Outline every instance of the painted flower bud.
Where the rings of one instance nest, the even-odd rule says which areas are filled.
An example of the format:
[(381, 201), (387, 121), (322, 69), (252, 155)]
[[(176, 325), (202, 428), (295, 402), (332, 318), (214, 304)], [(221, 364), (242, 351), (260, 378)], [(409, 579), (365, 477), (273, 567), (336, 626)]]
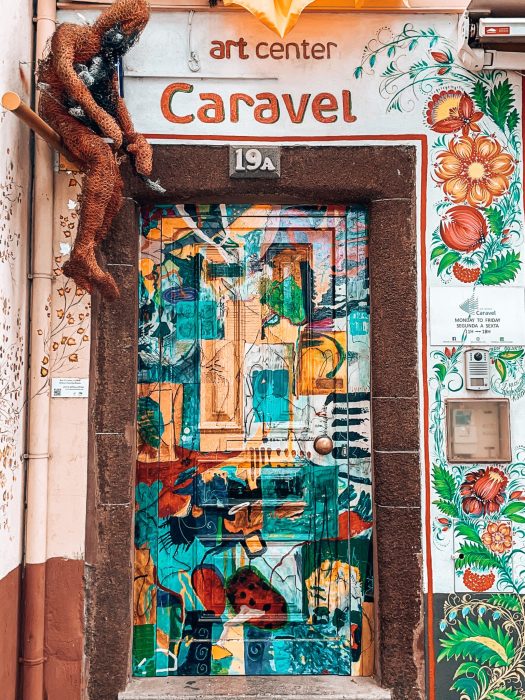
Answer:
[(448, 247), (454, 250), (464, 252), (470, 252), (480, 247), (487, 236), (487, 224), (485, 219), (479, 210), (465, 205), (460, 205), (450, 208), (441, 220), (440, 229), (440, 234), (443, 241)]

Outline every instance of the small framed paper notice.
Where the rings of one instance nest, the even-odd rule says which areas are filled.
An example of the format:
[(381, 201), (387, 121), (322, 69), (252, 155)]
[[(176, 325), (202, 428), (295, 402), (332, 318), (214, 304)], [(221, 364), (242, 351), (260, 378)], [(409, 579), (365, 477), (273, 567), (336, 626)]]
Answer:
[(521, 287), (501, 288), (480, 286), (472, 288), (448, 287), (431, 288), (430, 292), (431, 344), (438, 346), (452, 344), (501, 345), (525, 345), (525, 289)]
[(89, 393), (89, 378), (70, 378), (60, 377), (58, 378), (53, 378), (51, 385), (51, 398), (87, 398)]

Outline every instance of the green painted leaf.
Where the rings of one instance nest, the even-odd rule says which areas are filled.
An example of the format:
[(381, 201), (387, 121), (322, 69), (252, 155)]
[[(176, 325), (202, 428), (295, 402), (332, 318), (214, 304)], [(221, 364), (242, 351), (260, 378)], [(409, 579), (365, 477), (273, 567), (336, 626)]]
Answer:
[(518, 514), (512, 514), (507, 516), (510, 520), (516, 523), (525, 523), (525, 516)]
[(459, 517), (459, 513), (456, 505), (449, 501), (441, 500), (437, 500), (432, 503), (443, 513), (449, 517), (455, 518)]
[(463, 662), (456, 671), (454, 675), (454, 680), (460, 676), (465, 675), (469, 673), (478, 674), (481, 667), (480, 665), (474, 662)]
[(472, 95), (472, 97), (477, 106), (481, 111), (486, 112), (487, 108), (487, 104), (488, 92), (484, 82), (478, 81), (475, 86)]
[(500, 359), (496, 359), (494, 364), (497, 371), (500, 376), (501, 380), (504, 381), (506, 377), (507, 371), (505, 363), (501, 360)]
[(377, 58), (377, 54), (372, 54), (370, 57), (369, 61), (370, 67), (373, 67), (375, 65)]
[(409, 51), (413, 51), (416, 47), (418, 43), (417, 37), (416, 39), (413, 39), (409, 44), (408, 49)]
[[(420, 60), (412, 65), (409, 70), (409, 74), (412, 79), (416, 79), (418, 75), (428, 67), (428, 63), (424, 60)], [(396, 70), (399, 70), (397, 66), (396, 65)]]
[(523, 695), (516, 690), (509, 688), (503, 688), (492, 691), (487, 697), (487, 700), (523, 700)]
[(150, 397), (139, 397), (137, 410), (138, 418), (138, 427), (139, 433), (143, 441), (152, 447), (156, 448), (160, 447), (161, 437), (164, 431), (164, 423), (159, 404)]
[(507, 126), (510, 132), (514, 131), (516, 128), (519, 122), (519, 115), (518, 111), (515, 109), (509, 113), (507, 120)]
[(487, 107), (488, 113), (495, 123), (503, 130), (505, 127), (509, 113), (514, 104), (514, 97), (512, 87), (507, 77), (505, 80), (499, 82), (491, 91), (487, 101)]
[(510, 250), (506, 255), (498, 256), (489, 261), (479, 278), (479, 282), (484, 285), (500, 285), (514, 280), (521, 266), (520, 254)]
[(443, 256), (440, 262), (437, 273), (439, 277), (445, 270), (451, 266), (461, 258), (460, 254), (456, 252), (452, 251)]
[(363, 70), (362, 66), (358, 66), (355, 70), (354, 72), (354, 76), (357, 80), (358, 79), (362, 76), (363, 72)]
[(460, 570), (469, 566), (473, 566), (481, 570), (487, 570), (500, 567), (501, 563), (497, 556), (491, 552), (482, 545), (469, 543), (465, 543), (460, 546), (455, 564), (456, 569)]
[(467, 677), (463, 677), (458, 679), (452, 684), (451, 689), (458, 691), (461, 695), (462, 699), (474, 700), (478, 697), (480, 690), (479, 686), (477, 682), (474, 678)]
[(432, 251), (431, 256), (431, 260), (432, 260), (444, 254), (449, 250), (447, 246), (443, 244), (439, 245), (437, 245)]
[(394, 56), (396, 52), (396, 48), (395, 45), (391, 45), (393, 46), (390, 46), (387, 52), (388, 57), (392, 57)]
[(455, 531), (457, 535), (463, 537), (471, 543), (475, 543), (482, 544), (481, 538), (478, 532), (475, 527), (465, 522), (458, 522), (455, 526)]
[[(474, 677), (480, 687), (479, 691), (480, 695), (487, 687), (489, 682), (489, 676), (486, 667), (481, 666), (477, 663), (470, 661), (461, 663), (454, 675), (454, 679), (464, 676)], [(477, 694), (475, 697), (479, 697)]]
[(445, 467), (435, 466), (432, 475), (434, 491), (444, 500), (453, 501), (456, 492), (457, 485), (452, 475)]
[(517, 596), (509, 594), (495, 594), (488, 599), (488, 603), (494, 606), (508, 610), (513, 611), (521, 611), (520, 601)]
[(486, 210), (485, 213), (490, 229), (493, 234), (498, 237), (502, 234), (504, 227), (504, 218), (501, 210), (495, 207), (491, 207)]
[(519, 513), (525, 509), (525, 503), (514, 501), (505, 506), (505, 508), (501, 511), (502, 516), (507, 516)]
[(522, 513), (525, 509), (525, 503), (515, 501), (508, 504), (502, 511), (502, 515), (512, 521), (518, 523), (525, 523), (525, 515)]
[(507, 634), (502, 627), (495, 627), (492, 622), (487, 622), (480, 618), (473, 618), (464, 622), (460, 622), (448, 632), (440, 642), (442, 649), (438, 657), (438, 661), (446, 659), (457, 659), (461, 658), (498, 667), (506, 667), (511, 664), (515, 654), (514, 642), (511, 636)]
[(441, 363), (434, 365), (434, 369), (436, 374), (436, 376), (440, 382), (441, 383), (443, 383), (447, 373), (447, 369), (445, 365)]
[(498, 354), (499, 355), (497, 356), (503, 360), (508, 360), (510, 361), (515, 360), (523, 356), (525, 352), (525, 350), (517, 350), (513, 351), (505, 351)]

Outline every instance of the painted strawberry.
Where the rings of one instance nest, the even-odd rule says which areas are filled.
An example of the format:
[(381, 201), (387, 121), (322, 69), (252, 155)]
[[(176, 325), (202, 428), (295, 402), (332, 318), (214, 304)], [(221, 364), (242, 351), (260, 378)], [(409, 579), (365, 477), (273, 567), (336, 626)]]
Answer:
[(270, 629), (277, 629), (287, 623), (287, 603), (283, 596), (270, 585), (257, 570), (249, 567), (242, 567), (228, 580), (226, 589), (227, 597), (236, 614), (243, 612), (243, 608), (253, 609), (254, 613), (253, 617), (249, 617), (246, 622), (255, 627)]
[(492, 588), (495, 582), (495, 575), (491, 572), (487, 574), (479, 574), (475, 573), (468, 567), (463, 576), (463, 582), (468, 589), (475, 592), (484, 592)]
[(452, 271), (454, 276), (460, 281), (464, 283), (471, 283), (475, 282), (479, 278), (481, 270), (479, 267), (472, 267), (456, 262), (453, 266)]

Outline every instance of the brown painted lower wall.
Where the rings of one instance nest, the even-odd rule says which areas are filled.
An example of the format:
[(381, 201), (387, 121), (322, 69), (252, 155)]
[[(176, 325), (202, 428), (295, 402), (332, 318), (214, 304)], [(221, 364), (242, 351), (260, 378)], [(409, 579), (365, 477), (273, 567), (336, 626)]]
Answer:
[(21, 585), (21, 567), (19, 566), (11, 572), (0, 581), (0, 689), (2, 700), (16, 700), (17, 696), (19, 636), (20, 591)]
[(84, 561), (56, 558), (47, 560), (46, 573), (46, 615), (44, 680), (46, 700), (81, 700), (83, 688), (84, 624)]

